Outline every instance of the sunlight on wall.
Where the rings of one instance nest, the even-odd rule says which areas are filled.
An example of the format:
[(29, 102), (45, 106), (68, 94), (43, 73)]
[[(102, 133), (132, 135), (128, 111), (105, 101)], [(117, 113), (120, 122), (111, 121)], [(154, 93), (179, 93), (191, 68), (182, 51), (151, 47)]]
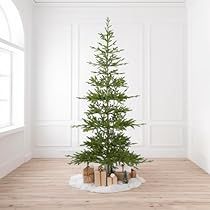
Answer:
[(22, 126), (24, 123), (24, 47), (24, 34), (22, 22), (19, 13), (17, 9), (11, 0), (0, 0), (0, 117), (0, 128), (11, 126)]
[[(22, 22), (19, 14), (17, 9), (11, 0), (0, 0), (0, 37), (2, 38), (6, 37), (4, 38), (8, 41), (10, 41), (15, 44), (22, 47), (24, 46), (24, 34)], [(6, 24), (6, 21), (9, 25), (9, 30)], [(8, 33), (10, 33), (10, 36), (8, 36)]]

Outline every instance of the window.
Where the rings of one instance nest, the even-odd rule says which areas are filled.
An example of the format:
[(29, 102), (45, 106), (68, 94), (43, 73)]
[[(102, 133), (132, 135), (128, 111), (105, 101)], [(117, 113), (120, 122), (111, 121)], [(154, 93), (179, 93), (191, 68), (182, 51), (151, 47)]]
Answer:
[(7, 50), (3, 49), (0, 49), (0, 117), (1, 115), (0, 122), (0, 127), (3, 127), (11, 125), (11, 102), (12, 104), (11, 95), (11, 52)]
[(13, 4), (10, 0), (6, 1), (0, 1), (0, 128), (4, 128), (10, 126), (23, 125), (24, 119), (24, 60), (23, 37), (23, 30), (21, 20), (17, 10)]
[(0, 11), (0, 36), (2, 39), (9, 40), (10, 38), (10, 34), (8, 22), (3, 10), (1, 8)]

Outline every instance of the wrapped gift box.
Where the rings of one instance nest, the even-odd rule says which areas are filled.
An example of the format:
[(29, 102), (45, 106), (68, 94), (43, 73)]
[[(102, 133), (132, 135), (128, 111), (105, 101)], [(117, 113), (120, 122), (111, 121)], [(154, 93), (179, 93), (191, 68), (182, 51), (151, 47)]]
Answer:
[[(121, 172), (117, 171), (116, 170), (115, 174), (118, 180), (123, 182), (124, 178), (124, 173), (126, 172), (122, 171), (124, 172), (120, 171)], [(127, 175), (128, 181), (131, 177), (131, 174), (129, 173), (127, 173)]]
[(131, 170), (131, 178), (136, 178), (136, 170), (132, 169)]
[(106, 186), (106, 171), (100, 171), (96, 170), (94, 173), (94, 182), (96, 186)]
[(94, 183), (94, 168), (93, 168), (89, 166), (87, 166), (87, 167), (83, 169), (83, 182), (86, 183)]

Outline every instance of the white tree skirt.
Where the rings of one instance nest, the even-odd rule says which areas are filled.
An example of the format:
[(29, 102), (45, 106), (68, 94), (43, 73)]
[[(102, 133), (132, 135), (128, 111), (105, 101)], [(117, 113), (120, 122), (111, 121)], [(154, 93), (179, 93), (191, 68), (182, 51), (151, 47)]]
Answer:
[(131, 189), (139, 187), (139, 186), (145, 182), (145, 180), (141, 177), (137, 176), (136, 178), (132, 178), (130, 179), (128, 184), (124, 184), (119, 182), (118, 183), (117, 185), (106, 186), (98, 186), (98, 187), (94, 184), (89, 184), (83, 183), (83, 177), (81, 174), (77, 174), (77, 175), (72, 176), (69, 181), (69, 185), (73, 187), (77, 188), (81, 190), (92, 192), (103, 193), (112, 193), (116, 192), (127, 191)]

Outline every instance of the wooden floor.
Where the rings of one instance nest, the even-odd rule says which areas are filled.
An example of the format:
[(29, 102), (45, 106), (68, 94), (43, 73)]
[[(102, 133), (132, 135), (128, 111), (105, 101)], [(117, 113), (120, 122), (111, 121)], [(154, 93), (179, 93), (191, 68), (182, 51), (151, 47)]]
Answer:
[(168, 159), (156, 160), (153, 162), (142, 165), (140, 175), (146, 179), (146, 183), (140, 188), (125, 192), (110, 194), (99, 194), (86, 192), (71, 188), (68, 184), (68, 180), (71, 175), (80, 172), (81, 167), (73, 166), (70, 167), (66, 164), (67, 160), (63, 159), (33, 159), (17, 169), (6, 177), (0, 180), (0, 209), (35, 210), (49, 209), (50, 210), (58, 209), (73, 210), (98, 210), (102, 209), (111, 210), (195, 210), (210, 210), (210, 176), (200, 169), (190, 161), (181, 159)]

